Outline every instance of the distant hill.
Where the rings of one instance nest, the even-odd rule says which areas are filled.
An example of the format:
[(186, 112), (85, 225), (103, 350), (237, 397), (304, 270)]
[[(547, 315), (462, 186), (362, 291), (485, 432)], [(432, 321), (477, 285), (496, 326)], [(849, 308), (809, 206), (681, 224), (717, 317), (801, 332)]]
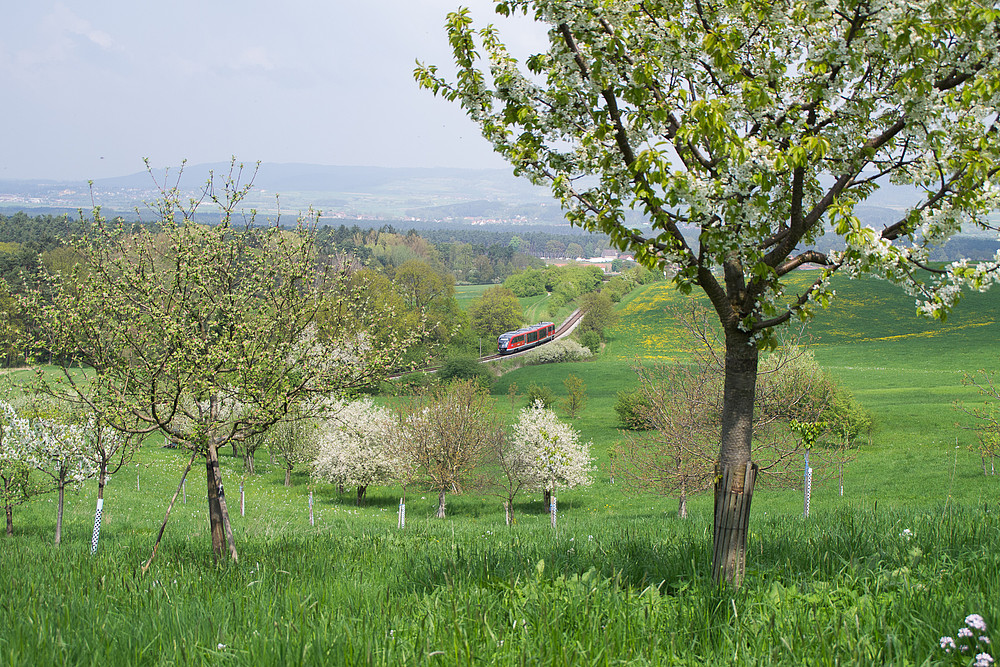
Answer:
[[(526, 208), (529, 216), (542, 215), (551, 224), (552, 216), (541, 207), (558, 210), (546, 189), (534, 186), (524, 179), (516, 178), (508, 171), (434, 168), (384, 168), (265, 163), (254, 172), (254, 165), (245, 165), (239, 180), (244, 183), (253, 178), (254, 187), (246, 204), (268, 214), (281, 210), (293, 214), (311, 207), (331, 216), (389, 218), (420, 217), (426, 219), (456, 217), (448, 207), (462, 207), (461, 216), (484, 217), (517, 215), (513, 211)], [(217, 178), (231, 172), (229, 163), (186, 165), (178, 182), (178, 168), (162, 169), (93, 181), (93, 199), (110, 211), (128, 212), (157, 197), (156, 184), (177, 185), (187, 194), (196, 195), (213, 172)], [(73, 210), (91, 207), (91, 188), (87, 183), (44, 180), (22, 181), (0, 180), (0, 210), (22, 209)]]
[[(399, 228), (427, 229), (465, 227), (506, 230), (524, 227), (570, 230), (559, 205), (546, 188), (536, 186), (504, 169), (394, 168), (265, 163), (255, 170), (254, 164), (245, 165), (239, 181), (246, 183), (252, 176), (254, 187), (244, 204), (271, 220), (280, 210), (283, 220), (290, 220), (311, 208), (322, 213), (322, 224), (361, 223), (376, 226), (387, 222)], [(88, 183), (45, 180), (20, 181), (0, 180), (0, 212), (11, 213), (21, 210), (36, 214), (75, 214), (79, 209), (90, 210), (93, 202), (101, 205), (105, 214), (135, 218), (135, 211), (159, 196), (155, 185), (178, 185), (187, 196), (197, 196), (212, 172), (219, 178), (231, 172), (229, 163), (186, 165), (178, 182), (179, 168), (160, 169), (94, 181), (92, 188)], [(878, 227), (896, 222), (901, 211), (918, 199), (913, 188), (890, 185), (882, 188), (855, 210), (864, 223)], [(943, 259), (964, 250), (992, 255), (997, 245), (980, 236), (974, 243), (952, 244), (935, 258)], [(640, 211), (626, 211), (630, 225), (644, 226)], [(839, 240), (829, 236), (820, 240), (820, 249), (834, 249)], [(212, 221), (206, 206), (205, 221)]]

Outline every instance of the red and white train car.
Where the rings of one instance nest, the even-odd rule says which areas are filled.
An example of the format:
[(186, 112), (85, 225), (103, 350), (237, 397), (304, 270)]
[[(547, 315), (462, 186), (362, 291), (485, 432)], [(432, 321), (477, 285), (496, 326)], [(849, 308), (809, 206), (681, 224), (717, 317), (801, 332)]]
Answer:
[(501, 334), (498, 338), (498, 353), (505, 354), (530, 348), (552, 340), (555, 332), (555, 325), (551, 322), (542, 322), (537, 324)]

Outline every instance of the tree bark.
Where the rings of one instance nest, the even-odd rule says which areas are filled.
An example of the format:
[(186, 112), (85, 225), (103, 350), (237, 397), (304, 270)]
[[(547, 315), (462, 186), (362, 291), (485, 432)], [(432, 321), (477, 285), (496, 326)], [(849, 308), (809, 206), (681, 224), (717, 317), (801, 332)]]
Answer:
[(367, 486), (360, 486), (360, 484), (357, 488), (357, 494), (356, 505), (360, 507), (364, 505), (364, 501), (366, 494)]
[[(234, 537), (230, 521), (219, 464), (216, 444), (210, 441), (208, 449), (209, 469), (209, 474), (214, 480), (216, 491), (216, 498), (221, 526), (220, 531), (224, 536), (229, 548), (230, 556), (234, 562), (238, 562), (238, 554), (235, 546)], [(213, 540), (213, 550), (215, 547), (215, 534), (216, 528), (213, 524), (212, 528)], [(219, 557), (222, 553), (221, 548), (216, 552)]]
[(285, 471), (285, 475), (284, 486), (289, 487), (291, 486), (291, 473), (292, 469), (287, 467), (286, 467)]
[(217, 452), (214, 446), (210, 446), (206, 458), (207, 496), (212, 548), (216, 561), (222, 558), (224, 551), (224, 540), (222, 514), (221, 506), (219, 500), (219, 488), (216, 480), (215, 469), (218, 465)]
[(445, 510), (446, 490), (439, 490), (439, 500), (437, 514), (437, 518), (441, 519), (445, 518)]
[(552, 491), (549, 489), (545, 489), (543, 492), (543, 500), (544, 508), (546, 512), (550, 511), (551, 505)]
[(8, 503), (5, 507), (6, 517), (6, 536), (13, 536), (12, 509), (12, 505)]
[(752, 425), (758, 367), (758, 351), (747, 333), (742, 331), (734, 323), (726, 327), (725, 378), (722, 415), (720, 451), (715, 488), (715, 505), (712, 573), (716, 583), (727, 582), (739, 586), (744, 576), (750, 502), (758, 470), (751, 460)]

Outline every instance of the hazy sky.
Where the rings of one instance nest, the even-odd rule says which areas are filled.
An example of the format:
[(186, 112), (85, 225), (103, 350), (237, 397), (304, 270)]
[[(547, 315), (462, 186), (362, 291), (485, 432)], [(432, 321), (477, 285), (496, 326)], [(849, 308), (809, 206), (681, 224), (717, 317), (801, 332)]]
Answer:
[(333, 165), (493, 167), (504, 166), (457, 106), (418, 89), (411, 75), (417, 59), (447, 67), (451, 59), (443, 26), (447, 13), (462, 5), (469, 6), (478, 24), (496, 22), (519, 54), (542, 45), (545, 32), (526, 20), (508, 23), (492, 13), (493, 0), (228, 0), (175, 0), (153, 3), (130, 0), (76, 1), (4, 2), (4, 36), (0, 43), (0, 120), (0, 178), (94, 179), (143, 171), (144, 156), (158, 167), (228, 160), (233, 155), (246, 162), (300, 162)]

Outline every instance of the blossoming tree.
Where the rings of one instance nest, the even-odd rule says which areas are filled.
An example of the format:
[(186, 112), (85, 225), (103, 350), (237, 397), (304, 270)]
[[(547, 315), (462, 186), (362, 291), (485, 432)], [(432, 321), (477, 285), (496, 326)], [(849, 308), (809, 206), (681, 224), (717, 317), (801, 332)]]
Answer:
[(32, 439), (30, 425), (27, 419), (17, 414), (16, 410), (7, 402), (0, 402), (0, 502), (4, 507), (6, 518), (6, 536), (13, 536), (13, 508), (27, 501), (38, 490), (29, 484), (29, 473), (34, 460), (31, 445)]
[(50, 490), (54, 488), (57, 493), (57, 513), (54, 543), (58, 546), (61, 542), (66, 487), (79, 487), (84, 481), (97, 475), (100, 469), (90, 457), (92, 435), (86, 424), (74, 423), (70, 414), (50, 402), (36, 403), (28, 408), (27, 413), (30, 423), (30, 444), (32, 468), (49, 478)]
[(406, 436), (394, 411), (377, 405), (369, 398), (355, 401), (342, 402), (332, 407), (318, 437), (317, 455), (313, 463), (313, 477), (342, 486), (357, 487), (357, 505), (362, 506), (367, 487), (407, 481), (413, 467), (412, 457), (403, 444)]
[(519, 451), (518, 459), (524, 462), (528, 488), (543, 491), (546, 508), (550, 507), (552, 494), (558, 489), (591, 484), (590, 473), (593, 467), (593, 461), (588, 444), (579, 442), (579, 433), (571, 426), (559, 420), (553, 411), (544, 407), (543, 402), (539, 401), (519, 411), (517, 422), (513, 425), (511, 439), (515, 449)]
[[(495, 27), (474, 28), (467, 9), (450, 14), (446, 26), (458, 73), (450, 80), (433, 66), (419, 65), (414, 75), (421, 85), (460, 104), (517, 173), (551, 187), (573, 224), (608, 234), (614, 244), (650, 268), (676, 267), (675, 286), (686, 292), (697, 286), (707, 295), (725, 332), (724, 402), (716, 488), (713, 577), (739, 583), (744, 571), (750, 499), (757, 474), (751, 458), (751, 432), (759, 348), (773, 342), (773, 329), (795, 317), (805, 317), (834, 297), (829, 280), (836, 273), (873, 273), (903, 286), (924, 314), (944, 318), (965, 286), (982, 290), (998, 279), (998, 262), (957, 262), (937, 270), (926, 263), (930, 250), (964, 227), (991, 229), (986, 214), (998, 205), (997, 175), (1000, 146), (996, 107), (1000, 98), (1000, 28), (996, 6), (976, 0), (841, 0), (825, 3), (724, 0), (710, 3), (686, 0), (500, 0), (498, 14), (528, 13), (549, 26), (547, 50), (519, 63), (503, 43)], [(855, 207), (889, 183), (910, 188), (913, 200), (895, 221), (878, 229), (861, 223)], [(794, 294), (785, 278), (797, 268), (809, 265), (822, 268), (814, 283)], [(839, 235), (841, 250), (823, 253), (815, 244), (823, 234)], [(636, 226), (625, 216), (630, 209), (640, 211), (648, 225)]]
[[(162, 198), (152, 206), (157, 227), (134, 228), (108, 223), (96, 209), (90, 236), (77, 242), (77, 250), (85, 259), (69, 274), (42, 274), (38, 289), (25, 297), (25, 312), (32, 313), (37, 347), (55, 353), (65, 366), (58, 382), (40, 376), (40, 388), (52, 395), (87, 404), (119, 430), (135, 433), (162, 432), (206, 461), (207, 494), (213, 552), (221, 558), (227, 543), (232, 560), (238, 559), (218, 461), (219, 449), (259, 434), (316, 396), (328, 396), (373, 383), (400, 364), (403, 354), (420, 334), (416, 329), (403, 336), (385, 335), (376, 340), (367, 333), (368, 325), (383, 315), (369, 308), (368, 294), (351, 283), (349, 265), (321, 265), (307, 225), (294, 230), (254, 226), (254, 215), (239, 208), (253, 182), (235, 164), (227, 177), (209, 179), (199, 200), (188, 202), (176, 186), (162, 188)], [(209, 227), (194, 221), (206, 201), (218, 211), (218, 223)]]

